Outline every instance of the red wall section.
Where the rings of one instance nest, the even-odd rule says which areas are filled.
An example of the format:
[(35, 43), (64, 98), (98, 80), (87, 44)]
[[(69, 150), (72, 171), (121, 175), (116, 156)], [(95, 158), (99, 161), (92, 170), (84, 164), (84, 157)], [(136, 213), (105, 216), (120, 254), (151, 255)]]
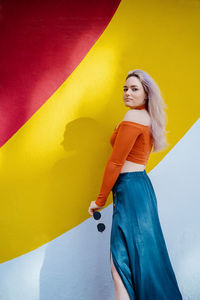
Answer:
[(71, 74), (103, 32), (114, 14), (121, 0), (103, 0), (99, 1), (93, 0), (67, 0), (51, 1), (53, 0), (33, 1), (22, 0), (16, 1), (7, 0), (1, 2), (0, 17), (0, 36), (1, 40), (0, 55), (0, 144), (1, 147), (39, 108), (58, 88), (67, 78)]

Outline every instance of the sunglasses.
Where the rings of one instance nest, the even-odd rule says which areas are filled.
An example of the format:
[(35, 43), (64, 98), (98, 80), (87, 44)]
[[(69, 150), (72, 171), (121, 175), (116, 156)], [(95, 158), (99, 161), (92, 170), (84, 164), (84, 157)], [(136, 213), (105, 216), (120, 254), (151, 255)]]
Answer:
[[(98, 223), (97, 226), (97, 228), (99, 232), (103, 232), (105, 229), (105, 224), (101, 223)], [(93, 212), (93, 217), (95, 220), (99, 220), (101, 217), (101, 213), (97, 211)]]

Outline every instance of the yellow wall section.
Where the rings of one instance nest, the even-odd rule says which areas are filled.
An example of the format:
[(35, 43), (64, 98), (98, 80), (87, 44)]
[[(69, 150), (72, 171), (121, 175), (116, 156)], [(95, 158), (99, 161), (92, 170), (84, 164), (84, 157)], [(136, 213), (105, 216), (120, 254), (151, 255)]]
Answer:
[[(72, 74), (55, 93), (34, 115), (0, 150), (1, 173), (0, 178), (1, 204), (1, 262), (11, 259), (32, 250), (53, 239), (89, 218), (88, 209), (90, 202), (96, 199), (99, 191), (106, 161), (112, 149), (109, 143), (109, 138), (116, 124), (120, 122), (127, 110), (122, 101), (123, 84), (128, 71), (137, 68), (146, 70), (156, 80), (160, 87), (167, 106), (168, 121), (167, 126), (169, 147), (166, 151), (156, 154), (152, 154), (146, 170), (150, 171), (182, 137), (199, 117), (199, 93), (198, 89), (199, 67), (199, 33), (200, 7), (199, 1), (146, 1), (125, 1), (121, 2), (112, 20), (102, 35), (84, 59)], [(111, 193), (106, 204), (111, 204), (112, 198)]]

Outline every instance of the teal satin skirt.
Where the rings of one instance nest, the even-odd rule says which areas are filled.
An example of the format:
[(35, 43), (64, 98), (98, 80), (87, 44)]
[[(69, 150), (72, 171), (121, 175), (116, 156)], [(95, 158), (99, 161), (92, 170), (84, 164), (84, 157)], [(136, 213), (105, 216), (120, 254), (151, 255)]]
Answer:
[(110, 248), (114, 265), (119, 274), (131, 300), (178, 300), (182, 298), (170, 260), (162, 231), (159, 219), (156, 196), (151, 182), (145, 170), (143, 171), (120, 173), (112, 189), (113, 199), (113, 212), (111, 233), (110, 242)]

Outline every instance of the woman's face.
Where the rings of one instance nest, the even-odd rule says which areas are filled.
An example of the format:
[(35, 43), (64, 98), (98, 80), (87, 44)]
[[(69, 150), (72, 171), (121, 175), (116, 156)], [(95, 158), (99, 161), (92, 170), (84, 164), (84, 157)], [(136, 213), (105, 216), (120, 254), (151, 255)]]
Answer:
[(146, 102), (146, 94), (142, 85), (140, 81), (137, 77), (133, 76), (132, 76), (127, 79), (125, 84), (123, 88), (124, 90), (123, 96), (124, 102), (127, 107), (134, 108), (143, 104)]

